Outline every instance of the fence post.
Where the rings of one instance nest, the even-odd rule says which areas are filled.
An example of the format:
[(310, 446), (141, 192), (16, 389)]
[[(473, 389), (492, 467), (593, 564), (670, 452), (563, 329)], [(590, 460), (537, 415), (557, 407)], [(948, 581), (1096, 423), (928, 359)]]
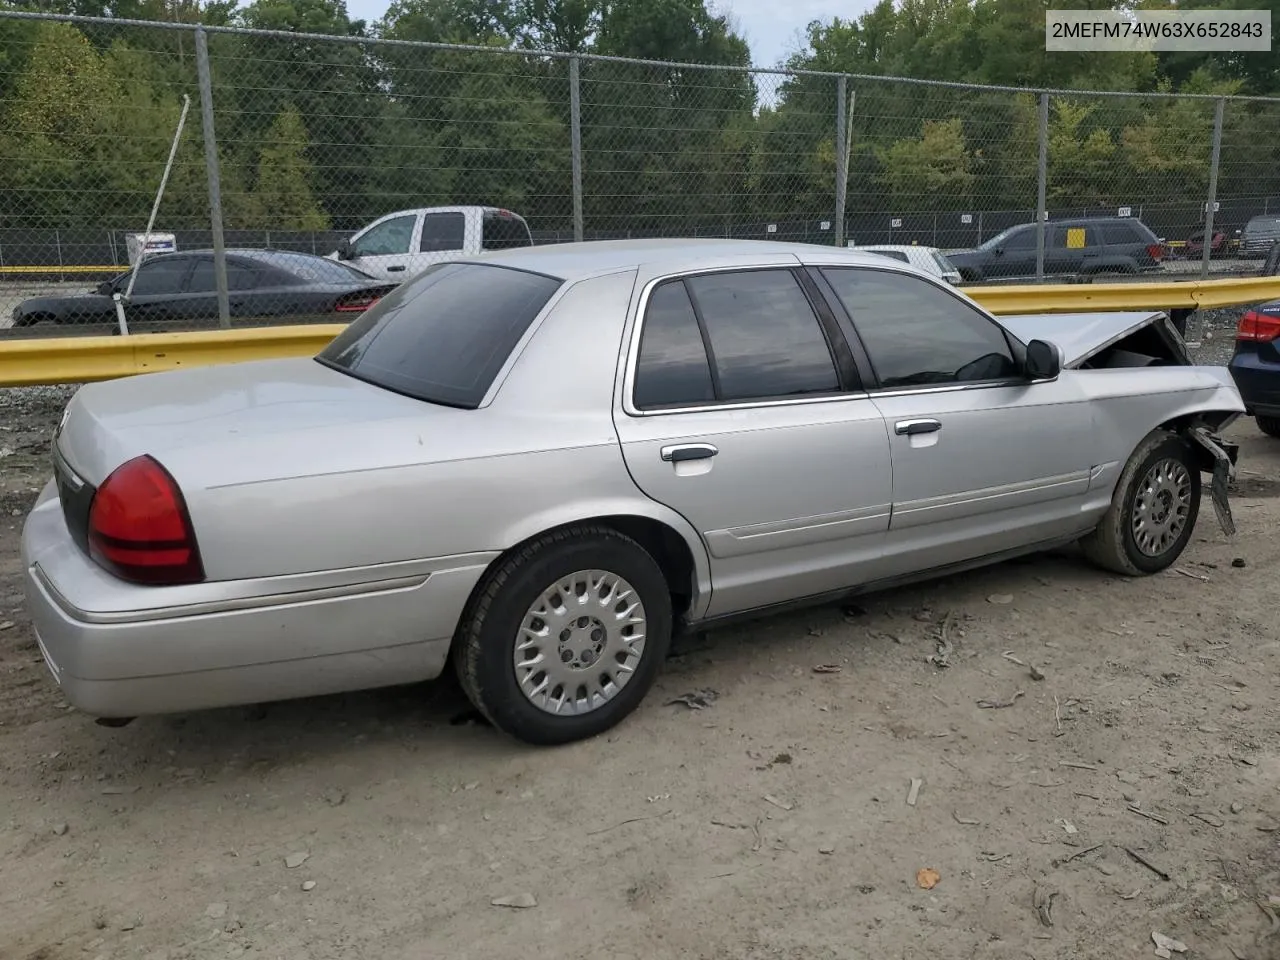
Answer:
[(569, 67), (571, 129), (572, 199), (574, 241), (581, 242), (584, 238), (581, 125), (580, 68), (580, 59), (576, 54), (570, 57)]
[(1219, 97), (1215, 103), (1215, 108), (1208, 190), (1204, 224), (1200, 274), (1202, 279), (1207, 278), (1209, 274), (1218, 178), (1225, 104), (1225, 98)]
[(196, 26), (195, 33), (196, 65), (201, 107), (203, 137), (205, 152), (211, 227), (219, 320), (219, 325), (224, 328), (230, 328), (228, 280), (227, 280), (220, 185), (220, 170), (214, 120), (211, 77), (207, 45), (207, 35), (202, 27)]
[(848, 77), (841, 75), (837, 79), (836, 137), (835, 232), (835, 246), (841, 247), (845, 246), (845, 218), (849, 161), (849, 148), (851, 112), (849, 108)]
[(1035, 213), (1036, 225), (1036, 278), (1038, 282), (1044, 279), (1045, 243), (1045, 213), (1047, 205), (1047, 155), (1049, 100), (1049, 93), (1041, 93), (1039, 107), (1037, 208)]

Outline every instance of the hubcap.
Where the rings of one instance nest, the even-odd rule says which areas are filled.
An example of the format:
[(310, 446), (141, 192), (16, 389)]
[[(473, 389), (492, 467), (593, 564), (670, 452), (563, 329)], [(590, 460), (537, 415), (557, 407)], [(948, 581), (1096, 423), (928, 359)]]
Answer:
[(646, 614), (637, 592), (625, 579), (604, 570), (579, 571), (557, 581), (538, 597), (525, 614), (514, 649), (513, 662), (520, 688), (529, 701), (541, 710), (556, 715), (578, 715), (592, 712), (614, 698), (632, 677), (643, 655), (646, 636)]
[(1156, 463), (1146, 474), (1136, 493), (1133, 506), (1132, 527), (1135, 542), (1139, 550), (1146, 556), (1157, 557), (1168, 551), (1182, 534), (1189, 520), (1191, 497), (1191, 479), (1186, 466), (1176, 459), (1167, 458)]

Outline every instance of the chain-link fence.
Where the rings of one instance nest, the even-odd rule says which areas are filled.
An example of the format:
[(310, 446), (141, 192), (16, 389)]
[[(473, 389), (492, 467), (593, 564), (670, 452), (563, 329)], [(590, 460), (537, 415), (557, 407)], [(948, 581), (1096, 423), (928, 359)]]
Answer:
[[(1280, 100), (1024, 90), (807, 72), (759, 71), (520, 50), (0, 12), (0, 326), (31, 333), (118, 328), (121, 312), (131, 330), (345, 319), (428, 263), (503, 246), (626, 237), (684, 236), (774, 239), (834, 245), (916, 244), (946, 250), (968, 283), (1046, 278), (1186, 276), (1256, 272), (1280, 231), (1280, 175), (1263, 147), (1280, 123)], [(129, 283), (186, 98), (190, 108), (157, 211), (152, 245), (176, 254), (152, 255)]]

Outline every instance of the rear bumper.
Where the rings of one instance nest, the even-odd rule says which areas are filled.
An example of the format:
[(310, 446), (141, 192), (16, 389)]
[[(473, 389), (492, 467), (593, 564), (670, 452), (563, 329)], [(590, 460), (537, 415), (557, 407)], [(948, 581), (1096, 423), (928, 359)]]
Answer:
[(1250, 416), (1280, 416), (1280, 363), (1271, 362), (1252, 352), (1237, 352), (1227, 366)]
[[(330, 571), (323, 589), (263, 589), (264, 584), (233, 581), (198, 585), (208, 597), (179, 605), (138, 608), (137, 597), (163, 597), (166, 588), (139, 588), (120, 582), (113, 598), (104, 593), (104, 575), (72, 543), (55, 493), (47, 487), (23, 528), (22, 559), (27, 604), (42, 655), (69, 702), (85, 712), (102, 717), (128, 717), (271, 701), (428, 680), (442, 673), (456, 625), (471, 592), (488, 563), (481, 557), (441, 558), (408, 575), (387, 577), (388, 570)], [(333, 573), (343, 573), (346, 584), (333, 586)]]

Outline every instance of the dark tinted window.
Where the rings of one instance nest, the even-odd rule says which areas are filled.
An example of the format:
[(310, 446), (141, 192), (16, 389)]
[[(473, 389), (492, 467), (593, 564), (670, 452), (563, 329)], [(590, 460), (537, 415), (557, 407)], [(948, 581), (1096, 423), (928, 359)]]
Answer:
[(787, 270), (756, 271), (712, 274), (688, 278), (687, 288), (705, 326), (718, 378), (720, 400), (758, 399), (839, 390), (839, 382), (829, 346), (816, 317), (796, 278)]
[(692, 405), (714, 401), (715, 394), (706, 352), (697, 321), (683, 282), (665, 282), (655, 288), (649, 299), (642, 332), (632, 399), (636, 407), (642, 409), (661, 406)]
[(461, 212), (428, 214), (424, 216), (420, 242), (420, 252), (437, 252), (459, 250), (463, 249), (465, 234), (465, 215)]
[(1008, 250), (1020, 250), (1035, 249), (1036, 245), (1036, 231), (1033, 229), (1023, 229), (1010, 234), (1003, 244), (1004, 248)]
[(852, 317), (882, 387), (891, 387), (1009, 378), (1017, 375), (1017, 368), (1002, 329), (963, 301), (925, 280), (916, 277), (866, 269), (824, 268), (823, 272)]
[(483, 227), (482, 248), (486, 250), (507, 249), (506, 248), (532, 246), (532, 240), (526, 223), (513, 215), (487, 214), (483, 217)]
[[(187, 257), (180, 257), (144, 261), (137, 271), (137, 277), (133, 285), (132, 297), (173, 294), (181, 293), (183, 280), (191, 265), (191, 260)], [(128, 282), (126, 278), (121, 289), (127, 289)]]
[(1113, 224), (1105, 224), (1101, 225), (1102, 243), (1110, 245), (1119, 245), (1136, 243), (1141, 239), (1134, 228), (1130, 224), (1117, 223)]
[(866, 251), (900, 261), (905, 263), (909, 262), (908, 256), (903, 251), (893, 251), (873, 249)]
[(422, 400), (470, 408), (477, 407), (518, 341), (561, 284), (561, 280), (497, 266), (449, 263), (434, 266), (402, 285), (364, 313), (317, 356), (320, 361), (356, 377)]
[[(263, 263), (291, 275), (295, 283), (337, 283), (344, 284), (371, 280), (371, 276), (343, 262), (289, 251), (243, 251), (238, 256)], [(286, 283), (288, 278), (280, 278)]]
[[(190, 293), (216, 293), (216, 277), (213, 260), (209, 258), (200, 258), (196, 264), (187, 288)], [(255, 268), (229, 259), (226, 264), (228, 287), (228, 291), (239, 291), (252, 289), (257, 283), (258, 272)]]

